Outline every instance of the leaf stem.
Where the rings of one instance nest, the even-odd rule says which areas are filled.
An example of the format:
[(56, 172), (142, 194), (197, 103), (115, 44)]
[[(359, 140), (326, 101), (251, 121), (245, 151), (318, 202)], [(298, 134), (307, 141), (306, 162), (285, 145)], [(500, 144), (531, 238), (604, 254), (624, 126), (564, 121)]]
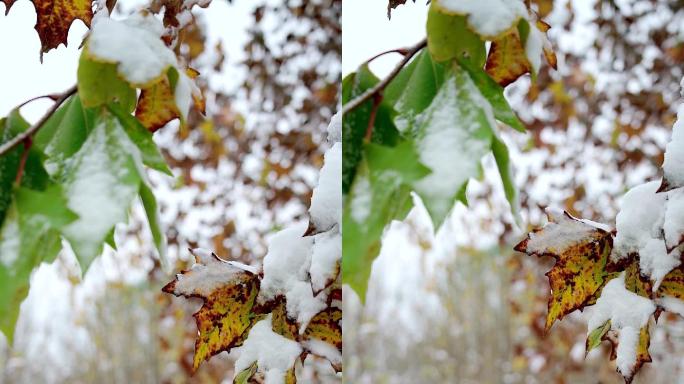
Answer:
[(367, 101), (376, 94), (382, 92), (386, 87), (398, 74), (414, 55), (427, 45), (427, 40), (424, 39), (419, 42), (407, 50), (405, 56), (395, 67), (389, 75), (373, 87), (343, 106), (342, 111), (343, 116)]
[[(21, 133), (9, 141), (0, 146), (0, 156), (5, 154), (22, 142), (27, 142), (44, 124), (56, 111), (61, 104), (69, 98), (69, 97), (77, 92), (77, 86), (74, 85), (58, 97), (50, 108), (41, 118), (41, 119), (25, 131)], [(21, 105), (27, 104), (25, 102)]]

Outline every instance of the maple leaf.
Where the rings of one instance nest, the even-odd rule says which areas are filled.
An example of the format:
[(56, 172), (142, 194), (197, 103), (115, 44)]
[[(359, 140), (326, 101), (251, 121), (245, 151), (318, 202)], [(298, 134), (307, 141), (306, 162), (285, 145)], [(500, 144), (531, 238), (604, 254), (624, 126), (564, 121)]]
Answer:
[(228, 351), (234, 347), (242, 345), (253, 325), (265, 316), (255, 314), (253, 310), (255, 306), (260, 284), (257, 274), (238, 264), (222, 260), (212, 252), (198, 249), (190, 251), (196, 257), (196, 263), (190, 270), (184, 271), (177, 275), (175, 280), (163, 287), (162, 291), (178, 296), (203, 298), (204, 305), (194, 315), (199, 332), (195, 345), (195, 353), (193, 361), (193, 371), (197, 369), (202, 362), (223, 351)]
[(671, 271), (665, 276), (656, 293), (656, 297), (662, 297), (667, 296), (676, 298), (684, 301), (684, 264), (679, 266)]
[(5, 14), (6, 15), (8, 14), (11, 7), (15, 1), (16, 0), (2, 0), (6, 7)]
[[(62, 44), (67, 44), (67, 37), (70, 26), (76, 19), (80, 19), (89, 27), (93, 16), (92, 0), (33, 0), (37, 15), (37, 22), (35, 27), (41, 41), (41, 62), (43, 53)], [(6, 4), (10, 5), (15, 0), (4, 0)]]
[[(639, 330), (638, 339), (633, 341), (636, 343), (636, 358), (633, 363), (626, 367), (619, 367), (618, 371), (622, 374), (626, 384), (632, 383), (634, 377), (644, 364), (652, 362), (652, 358), (648, 350), (650, 345), (650, 332), (648, 324)], [(603, 341), (608, 341), (611, 345), (611, 349), (610, 360), (616, 360), (618, 356), (618, 350), (620, 342), (619, 332), (615, 330), (611, 330), (611, 322), (607, 321), (603, 326), (598, 328), (592, 332), (587, 340), (587, 353), (592, 349), (597, 346)]]
[(515, 246), (516, 251), (524, 252), (530, 255), (553, 257), (556, 261), (553, 267), (546, 274), (549, 279), (552, 293), (548, 303), (548, 311), (545, 328), (549, 330), (555, 320), (559, 320), (569, 313), (577, 309), (581, 309), (595, 302), (603, 287), (609, 279), (610, 273), (605, 270), (612, 247), (612, 238), (610, 233), (573, 217), (566, 212), (557, 212), (547, 209), (549, 221), (544, 227), (533, 230), (525, 239)]

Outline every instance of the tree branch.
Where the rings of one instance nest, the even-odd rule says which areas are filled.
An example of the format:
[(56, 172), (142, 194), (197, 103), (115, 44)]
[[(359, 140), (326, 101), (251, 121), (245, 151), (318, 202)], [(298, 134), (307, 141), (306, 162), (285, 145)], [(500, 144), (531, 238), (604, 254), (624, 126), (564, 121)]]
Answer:
[(77, 87), (73, 86), (63, 93), (59, 95), (55, 102), (46, 113), (42, 116), (40, 120), (33, 125), (28, 129), (0, 146), (0, 156), (5, 154), (21, 143), (30, 139), (44, 124), (55, 112), (64, 101), (77, 92)]
[(368, 90), (356, 98), (345, 104), (342, 109), (342, 114), (343, 116), (352, 110), (358, 107), (376, 94), (381, 93), (386, 87), (398, 74), (401, 70), (410, 60), (414, 55), (427, 45), (427, 40), (425, 38), (407, 50), (404, 57), (397, 65), (388, 76), (381, 81), (372, 88)]

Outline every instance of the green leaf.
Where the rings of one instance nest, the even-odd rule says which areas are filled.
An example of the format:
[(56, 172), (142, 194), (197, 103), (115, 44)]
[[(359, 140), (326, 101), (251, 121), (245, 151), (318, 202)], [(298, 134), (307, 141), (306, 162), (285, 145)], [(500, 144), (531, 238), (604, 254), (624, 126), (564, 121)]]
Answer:
[(142, 156), (142, 160), (144, 164), (153, 169), (171, 176), (174, 176), (153, 140), (152, 133), (145, 128), (135, 117), (125, 111), (119, 105), (109, 104), (108, 108), (118, 119), (128, 136), (137, 146)]
[(61, 179), (64, 168), (71, 157), (79, 150), (94, 127), (95, 110), (84, 108), (78, 93), (67, 100), (46, 122), (34, 137), (34, 146), (43, 151), (46, 155), (45, 165), (51, 175), (57, 179)]
[(525, 132), (526, 128), (521, 122), (511, 108), (504, 95), (504, 89), (485, 72), (481, 66), (476, 66), (466, 60), (458, 60), (459, 65), (466, 70), (482, 94), (492, 106), (495, 118), (514, 129), (521, 132)]
[(388, 86), (384, 93), (386, 101), (393, 106), (396, 112), (394, 123), (402, 134), (406, 137), (413, 136), (417, 127), (416, 118), (430, 105), (442, 84), (444, 80), (446, 66), (433, 62), (428, 52), (423, 49), (408, 66), (404, 68)]
[(117, 250), (117, 247), (115, 237), (115, 227), (113, 227), (107, 236), (105, 240), (105, 243), (110, 246), (113, 250)]
[(85, 107), (95, 107), (107, 104), (113, 102), (117, 102), (121, 104), (126, 111), (132, 112), (136, 105), (137, 99), (136, 91), (123, 79), (117, 74), (117, 64), (113, 63), (107, 63), (94, 60), (89, 56), (87, 46), (82, 51), (79, 61), (78, 72), (77, 71), (78, 92)]
[[(23, 145), (19, 145), (4, 155), (0, 157), (0, 224), (1, 224), (7, 210), (11, 204), (14, 184), (20, 164), (22, 154), (25, 149)], [(46, 188), (49, 183), (49, 177), (42, 165), (43, 154), (35, 148), (31, 148), (29, 151), (22, 176), (21, 185), (29, 188), (41, 190)], [(2, 124), (0, 132), (0, 143), (5, 143), (24, 131), (29, 128), (29, 124), (21, 116), (18, 110), (14, 109), (7, 118), (1, 120)]]
[[(362, 146), (368, 126), (373, 105), (373, 101), (369, 100), (347, 114), (343, 118), (343, 162), (342, 181), (343, 193), (348, 193), (356, 171), (357, 166), (362, 156)], [(378, 107), (374, 123), (371, 141), (379, 144), (394, 145), (399, 138), (397, 130), (392, 121), (392, 108), (383, 100)], [(358, 71), (347, 76), (343, 81), (343, 105), (362, 94), (380, 81), (368, 68), (367, 65), (362, 65)]]
[(514, 218), (520, 226), (522, 222), (522, 220), (519, 213), (520, 209), (519, 205), (518, 194), (513, 178), (508, 149), (505, 143), (499, 139), (496, 135), (493, 135), (492, 140), (492, 150), (500, 175), (506, 197), (509, 203), (510, 208)]
[(77, 216), (66, 207), (66, 202), (60, 188), (53, 186), (42, 192), (22, 188), (16, 189), (14, 202), (0, 231), (0, 328), (11, 344), (21, 302), (22, 302), (28, 293), (30, 273), (43, 262), (52, 262), (61, 248), (59, 230), (75, 220)]
[(140, 185), (140, 195), (148, 220), (155, 246), (158, 251), (161, 264), (163, 269), (170, 272), (171, 267), (166, 254), (166, 238), (160, 222), (159, 210), (156, 199), (152, 191), (144, 180)]
[(126, 221), (128, 208), (139, 191), (142, 178), (140, 174), (141, 166), (135, 162), (140, 156), (137, 148), (125, 133), (118, 119), (103, 109), (97, 117), (95, 127), (81, 148), (75, 155), (65, 175), (65, 186), (68, 198), (68, 206), (80, 216), (78, 220), (66, 227), (63, 232), (71, 244), (84, 272), (96, 256), (100, 255), (105, 240), (115, 224)]
[(364, 301), (372, 263), (379, 253), (382, 233), (392, 219), (402, 219), (411, 208), (410, 185), (429, 174), (429, 170), (421, 164), (411, 142), (406, 141), (392, 148), (373, 144), (366, 144), (364, 158), (359, 166), (359, 171), (344, 206), (343, 225), (345, 232), (343, 239), (342, 278), (344, 283), (349, 284)]
[(253, 363), (247, 368), (236, 375), (233, 381), (233, 384), (247, 384), (249, 383), (251, 378), (255, 375), (258, 369), (257, 365), (257, 361)]
[(494, 117), (487, 102), (466, 72), (455, 66), (444, 82), (430, 105), (424, 112), (416, 134), (416, 148), (421, 162), (430, 168), (432, 173), (414, 184), (415, 191), (419, 194), (432, 218), (435, 229), (439, 227), (451, 210), (460, 191), (468, 180), (478, 174), (480, 159), (489, 152), (493, 135)]
[(586, 340), (585, 353), (587, 353), (595, 348), (600, 344), (602, 340), (604, 335), (611, 329), (611, 322), (612, 321), (608, 320), (601, 326), (591, 331)]
[(434, 60), (440, 62), (465, 58), (473, 62), (475, 66), (480, 67), (484, 65), (486, 57), (486, 51), (484, 41), (467, 26), (466, 16), (455, 14), (447, 14), (436, 9), (434, 3), (430, 7), (427, 20), (427, 38), (428, 48)]

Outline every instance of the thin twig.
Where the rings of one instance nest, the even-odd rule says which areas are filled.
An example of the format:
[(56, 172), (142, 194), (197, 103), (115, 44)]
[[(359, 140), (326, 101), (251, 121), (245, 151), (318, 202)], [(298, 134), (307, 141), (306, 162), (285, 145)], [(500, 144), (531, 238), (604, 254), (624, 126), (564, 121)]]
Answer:
[(365, 141), (368, 142), (372, 139), (373, 129), (376, 120), (377, 112), (382, 101), (383, 97), (381, 93), (376, 93), (373, 97), (373, 103), (365, 135)]
[(5, 154), (14, 148), (14, 147), (28, 139), (40, 129), (44, 124), (55, 112), (61, 104), (69, 98), (69, 97), (77, 92), (77, 87), (73, 86), (59, 96), (55, 102), (46, 113), (42, 116), (40, 120), (33, 125), (28, 129), (15, 137), (11, 140), (5, 143), (0, 146), (0, 156)]
[(15, 185), (21, 185), (21, 180), (22, 180), (26, 163), (32, 144), (32, 140), (29, 136), (24, 142), (24, 151), (22, 155), (17, 173), (15, 180)]
[(398, 74), (401, 70), (410, 60), (414, 55), (427, 45), (426, 39), (423, 39), (415, 45), (408, 49), (404, 57), (397, 65), (388, 76), (373, 87), (354, 99), (344, 105), (342, 109), (342, 114), (343, 116), (352, 110), (358, 107), (377, 93), (381, 92)]
[(409, 52), (409, 48), (395, 48), (397, 49), (393, 49), (378, 53), (367, 60), (364, 62), (367, 64), (376, 59), (387, 54), (393, 53), (397, 53), (402, 55), (404, 56)]

